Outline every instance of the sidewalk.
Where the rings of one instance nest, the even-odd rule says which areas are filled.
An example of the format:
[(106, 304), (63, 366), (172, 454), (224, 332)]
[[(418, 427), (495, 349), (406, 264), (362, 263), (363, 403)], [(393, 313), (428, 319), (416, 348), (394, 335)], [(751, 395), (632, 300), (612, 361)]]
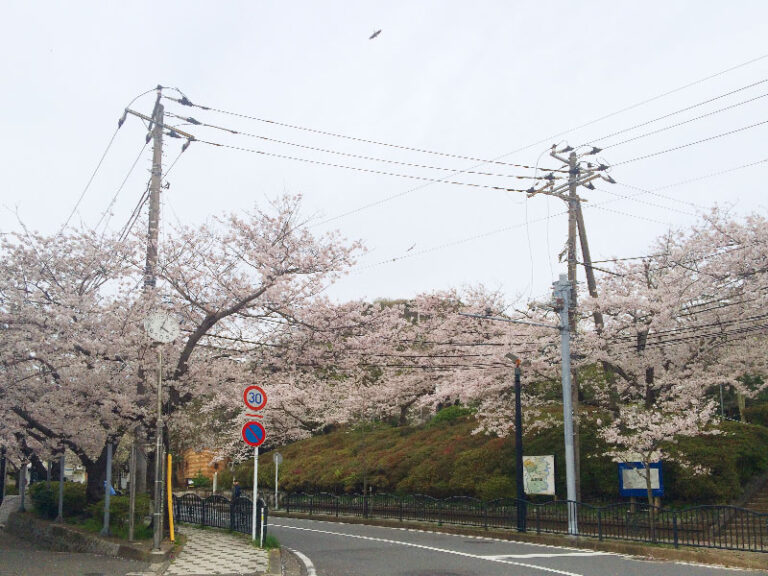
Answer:
[[(215, 529), (202, 529), (180, 524), (176, 531), (186, 536), (186, 542), (181, 552), (162, 574), (166, 576), (188, 576), (221, 575), (233, 576), (269, 574), (270, 554), (267, 550), (260, 549), (251, 545), (250, 539)], [(278, 564), (276, 574), (281, 572)]]

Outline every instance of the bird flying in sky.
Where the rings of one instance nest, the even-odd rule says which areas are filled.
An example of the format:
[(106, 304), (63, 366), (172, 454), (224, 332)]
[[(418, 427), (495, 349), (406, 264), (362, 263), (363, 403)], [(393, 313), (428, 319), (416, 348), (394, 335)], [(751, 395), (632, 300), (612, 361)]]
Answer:
[(371, 40), (375, 38), (380, 34), (382, 30), (380, 29), (375, 31), (374, 31), (370, 37), (369, 36), (369, 40)]

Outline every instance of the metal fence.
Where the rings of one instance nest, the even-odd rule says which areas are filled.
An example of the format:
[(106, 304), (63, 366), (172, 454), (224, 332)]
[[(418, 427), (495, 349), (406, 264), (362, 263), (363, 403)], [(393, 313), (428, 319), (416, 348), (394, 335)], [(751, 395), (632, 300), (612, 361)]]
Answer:
[[(227, 529), (248, 534), (252, 534), (252, 526), (253, 504), (251, 499), (242, 496), (231, 500), (219, 495), (213, 495), (204, 499), (193, 493), (187, 493), (180, 496), (173, 496), (173, 509), (175, 522), (179, 522)], [(261, 534), (262, 523), (264, 527), (264, 538), (266, 538), (268, 522), (268, 508), (260, 497), (257, 502), (256, 533)]]
[(577, 502), (555, 501), (537, 503), (507, 499), (484, 501), (470, 497), (456, 497), (438, 499), (423, 495), (408, 495), (376, 494), (371, 496), (293, 493), (285, 496), (283, 502), (288, 513), (303, 513), (311, 515), (338, 516), (342, 515), (403, 521), (420, 521), (485, 528), (518, 529), (518, 507), (520, 507), (525, 530), (530, 532), (568, 534), (569, 506), (577, 519), (579, 535), (604, 539), (671, 544), (675, 546), (703, 547), (762, 552), (768, 552), (768, 514), (730, 506), (699, 506), (676, 510), (655, 507), (640, 503), (620, 503), (604, 506), (596, 506)]

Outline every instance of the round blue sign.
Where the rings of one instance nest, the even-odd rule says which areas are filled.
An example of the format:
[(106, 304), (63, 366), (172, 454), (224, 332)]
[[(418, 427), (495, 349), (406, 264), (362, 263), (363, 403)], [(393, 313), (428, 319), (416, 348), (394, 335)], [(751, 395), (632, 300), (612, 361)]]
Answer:
[(256, 447), (262, 444), (266, 438), (266, 432), (262, 424), (256, 421), (252, 421), (247, 423), (243, 426), (242, 433), (243, 440), (250, 445)]

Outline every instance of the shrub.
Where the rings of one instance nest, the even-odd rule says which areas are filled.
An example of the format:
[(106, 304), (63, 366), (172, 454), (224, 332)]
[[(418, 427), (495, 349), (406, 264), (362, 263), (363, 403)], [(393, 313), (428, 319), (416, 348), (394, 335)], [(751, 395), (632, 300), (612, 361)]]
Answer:
[(765, 427), (768, 427), (768, 404), (761, 404), (745, 408), (745, 417), (748, 423), (755, 424)]
[[(31, 485), (29, 491), (35, 510), (38, 516), (52, 520), (58, 516), (59, 482), (39, 482)], [(65, 517), (82, 516), (86, 510), (86, 485), (77, 483), (65, 482), (64, 487), (63, 513)]]
[(494, 475), (479, 483), (476, 492), (477, 497), (484, 500), (491, 500), (499, 498), (514, 498), (516, 495), (516, 487), (514, 482), (507, 476)]
[(455, 422), (462, 419), (467, 416), (473, 413), (472, 409), (457, 405), (453, 405), (441, 409), (430, 421), (428, 425), (429, 427), (446, 422)]
[(200, 472), (192, 478), (194, 484), (194, 488), (210, 488), (212, 485), (212, 480), (204, 475)]
[[(129, 512), (130, 500), (129, 496), (110, 496), (110, 527), (121, 528), (129, 525)], [(134, 521), (137, 526), (142, 525), (142, 519), (146, 516), (150, 514), (150, 500), (148, 495), (144, 494), (136, 494)], [(103, 522), (104, 506), (104, 499), (89, 506), (92, 518), (98, 522)]]

